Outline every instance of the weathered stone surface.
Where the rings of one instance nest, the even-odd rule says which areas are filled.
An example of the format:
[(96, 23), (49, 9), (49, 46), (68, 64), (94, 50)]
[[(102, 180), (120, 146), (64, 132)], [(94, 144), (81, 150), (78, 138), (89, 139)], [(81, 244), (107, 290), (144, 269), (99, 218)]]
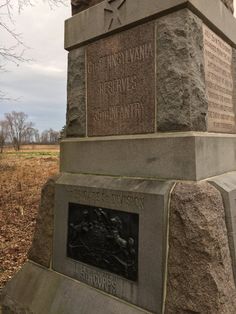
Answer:
[(235, 207), (236, 201), (236, 172), (231, 172), (215, 177), (209, 179), (209, 183), (213, 184), (216, 188), (220, 191), (224, 201), (226, 223), (228, 234), (229, 244), (231, 255), (233, 267), (234, 277), (236, 283), (236, 205)]
[(233, 276), (225, 219), (225, 214), (222, 199), (219, 191), (208, 183), (203, 182), (199, 183), (177, 183), (171, 197), (170, 210), (168, 277), (166, 307), (165, 314), (189, 313), (228, 314), (234, 314), (236, 310), (236, 291)]
[(234, 1), (232, 0), (221, 0), (232, 13), (234, 12)]
[[(165, 181), (121, 178), (79, 174), (63, 173), (59, 180), (57, 180), (56, 187), (55, 208), (56, 206), (55, 219), (55, 229), (53, 251), (53, 263), (52, 268), (57, 272), (78, 280), (103, 291), (129, 303), (158, 314), (161, 313), (165, 278), (167, 221), (167, 212), (169, 192), (173, 184), (171, 181)], [(128, 280), (109, 271), (108, 267), (102, 269), (98, 267), (94, 267), (69, 258), (66, 251), (67, 241), (68, 217), (68, 203), (88, 205), (95, 207), (110, 209), (127, 213), (139, 215), (138, 230), (138, 248), (137, 250), (135, 237), (132, 238), (134, 242), (134, 247), (138, 253), (138, 280)], [(123, 267), (130, 264), (130, 260), (127, 265), (122, 259), (122, 255), (117, 258), (114, 252), (111, 256), (115, 259), (121, 261)], [(126, 237), (122, 230), (122, 226), (125, 222), (121, 221), (121, 228), (118, 233), (119, 237)], [(96, 231), (96, 239), (101, 242), (101, 231)], [(96, 253), (90, 244), (89, 251), (98, 258)], [(104, 259), (110, 263), (109, 258), (103, 249)], [(125, 271), (129, 271), (130, 267), (128, 265)], [(104, 310), (104, 314), (111, 313)], [(121, 249), (124, 253), (125, 246)], [(102, 231), (104, 235), (107, 233)], [(152, 274), (150, 277), (150, 270)]]
[(148, 314), (149, 312), (140, 308), (131, 305), (116, 298), (111, 297), (107, 294), (101, 293), (96, 289), (90, 287), (51, 270), (46, 269), (28, 261), (23, 267), (6, 286), (3, 291), (2, 300), (0, 300), (0, 304), (2, 304), (2, 313), (0, 308), (0, 313), (3, 314), (85, 314)]
[(184, 9), (167, 16), (165, 16), (157, 20), (157, 36), (156, 40), (157, 52), (157, 126), (159, 131), (173, 130), (178, 131), (183, 130), (191, 130), (206, 131), (207, 126), (206, 122), (207, 108), (207, 103), (205, 89), (203, 43), (202, 21), (190, 11)]
[(21, 304), (16, 302), (13, 300), (8, 300), (8, 304), (6, 305), (0, 306), (0, 313), (3, 314), (35, 314), (27, 307), (22, 306)]
[(85, 48), (80, 48), (76, 49), (68, 53), (68, 70), (67, 93), (67, 116), (66, 137), (86, 136), (86, 118), (85, 83)]
[[(72, 14), (75, 14), (92, 6), (98, 3), (104, 1), (102, 0), (71, 0), (72, 10)], [(234, 5), (233, 0), (221, 0), (232, 13), (234, 12)]]
[(90, 7), (98, 3), (104, 1), (102, 0), (71, 0), (72, 10), (72, 15), (73, 15), (82, 11), (89, 8)]
[(97, 41), (87, 46), (86, 52), (87, 60), (87, 121), (88, 136), (153, 133), (155, 130), (155, 43), (154, 39), (155, 27), (155, 22), (149, 22)]
[(51, 260), (52, 256), (52, 247), (53, 233), (54, 225), (53, 227), (54, 215), (54, 208), (55, 186), (55, 181), (58, 179), (59, 175), (56, 175), (49, 179), (43, 187), (41, 194), (41, 202), (39, 208), (36, 224), (35, 232), (33, 240), (32, 245), (29, 251), (28, 256), (29, 259), (46, 267), (50, 267)]
[(218, 35), (205, 25), (203, 25), (204, 43), (205, 74), (206, 92), (208, 103), (208, 132), (235, 133), (236, 129), (235, 110), (233, 96), (234, 86), (233, 65), (233, 57), (232, 48), (228, 43), (221, 39)]
[(236, 116), (236, 50), (234, 47), (232, 50), (232, 72), (234, 81), (233, 82), (234, 86), (233, 87), (233, 97), (234, 111)]
[(61, 172), (94, 174), (136, 177), (145, 177), (182, 180), (200, 180), (225, 173), (231, 171), (235, 171), (236, 167), (235, 150), (236, 152), (236, 135), (226, 134), (224, 136), (216, 133), (182, 132), (160, 133), (155, 134), (122, 136), (110, 137), (66, 139), (61, 142)]
[[(228, 9), (224, 6), (220, 0), (206, 0), (192, 0), (167, 0), (163, 1), (143, 0), (137, 0), (133, 1), (125, 1), (119, 10), (118, 15), (120, 17), (121, 21), (117, 18), (117, 11), (112, 9), (108, 3), (108, 13), (104, 15), (104, 9), (107, 4), (106, 0), (93, 6), (89, 9), (73, 16), (66, 21), (65, 26), (65, 49), (69, 50), (88, 41), (94, 40), (99, 37), (104, 35), (111, 31), (126, 27), (139, 23), (140, 20), (152, 20), (154, 15), (169, 15), (172, 11), (183, 9), (185, 6), (200, 18), (204, 20), (207, 25), (216, 29), (220, 30), (219, 36), (223, 33), (230, 42), (236, 44), (236, 34), (235, 30), (236, 20)], [(112, 4), (116, 8), (121, 0), (117, 0)], [(106, 23), (107, 17), (110, 21), (108, 24)], [(112, 24), (110, 24), (113, 16), (114, 18)], [(114, 11), (114, 15), (110, 11)]]

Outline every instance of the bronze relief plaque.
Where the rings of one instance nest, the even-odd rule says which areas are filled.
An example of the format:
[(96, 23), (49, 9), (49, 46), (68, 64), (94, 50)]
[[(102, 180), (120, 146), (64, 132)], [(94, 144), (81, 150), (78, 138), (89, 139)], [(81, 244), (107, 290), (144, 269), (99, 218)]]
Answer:
[(206, 82), (206, 90), (208, 102), (208, 131), (228, 133), (235, 133), (235, 111), (233, 95), (234, 88), (233, 73), (233, 58), (232, 47), (223, 40), (212, 31), (205, 25), (203, 26), (204, 42), (205, 72)]
[(154, 32), (154, 23), (151, 22), (110, 36), (88, 45), (86, 53), (87, 61), (87, 114), (88, 136), (100, 136), (150, 133), (155, 131), (155, 55)]
[(137, 281), (138, 277), (138, 239), (139, 215), (135, 213), (131, 213), (88, 205), (69, 203), (69, 212), (67, 242), (67, 256), (75, 260), (110, 272), (121, 276), (129, 280)]

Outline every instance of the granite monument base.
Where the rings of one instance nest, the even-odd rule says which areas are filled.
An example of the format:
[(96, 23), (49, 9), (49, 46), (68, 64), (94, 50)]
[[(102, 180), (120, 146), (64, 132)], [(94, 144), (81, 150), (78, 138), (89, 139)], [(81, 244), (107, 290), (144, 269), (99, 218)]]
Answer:
[[(236, 227), (234, 216), (235, 207), (236, 173), (229, 173), (199, 182), (146, 180), (70, 174), (63, 174), (55, 185), (57, 208), (55, 212), (54, 249), (48, 255), (53, 256), (53, 263), (50, 262), (48, 267), (43, 267), (45, 250), (43, 242), (36, 236), (33, 245), (34, 255), (4, 288), (0, 302), (3, 314), (62, 314), (120, 314), (163, 313), (168, 314), (185, 313), (234, 314), (236, 307), (236, 290), (233, 272), (235, 265), (235, 238), (232, 234)], [(128, 274), (117, 274), (77, 260), (66, 256), (68, 245), (68, 238), (63, 230), (72, 223), (70, 219), (64, 219), (71, 209), (81, 217), (80, 206), (67, 206), (71, 204), (85, 204), (86, 213), (97, 209), (99, 219), (103, 220), (108, 212), (104, 205), (104, 200), (111, 209), (111, 199), (108, 195), (113, 195), (114, 199), (119, 200), (119, 205), (114, 207), (109, 217), (114, 223), (116, 215), (125, 221), (130, 217), (121, 215), (121, 210), (132, 212), (136, 207), (138, 213), (141, 203), (137, 195), (144, 197), (144, 208), (139, 215), (138, 276), (138, 280), (125, 278)], [(51, 226), (54, 220), (50, 210), (45, 223)], [(49, 227), (38, 224), (36, 231), (40, 234)], [(76, 229), (86, 233), (86, 220), (83, 220), (82, 228), (77, 225)], [(91, 231), (95, 223), (93, 213), (89, 222)], [(135, 295), (139, 295), (139, 306), (134, 302)], [(132, 235), (135, 239), (137, 229), (133, 228)], [(121, 286), (123, 294), (115, 295)], [(118, 196), (123, 194), (123, 204)], [(52, 191), (52, 184), (50, 180), (50, 196)], [(150, 229), (144, 227), (148, 221)], [(44, 204), (47, 212), (49, 204)], [(145, 253), (147, 258), (141, 257)], [(108, 233), (108, 239), (112, 239)], [(115, 231), (114, 226), (110, 229)], [(150, 304), (145, 303), (148, 299)]]

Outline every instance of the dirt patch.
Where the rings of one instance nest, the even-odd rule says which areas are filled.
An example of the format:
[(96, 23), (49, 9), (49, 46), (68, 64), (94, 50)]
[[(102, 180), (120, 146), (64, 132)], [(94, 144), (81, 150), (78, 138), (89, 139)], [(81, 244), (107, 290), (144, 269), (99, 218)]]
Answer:
[(49, 158), (41, 157), (39, 153), (33, 156), (12, 154), (4, 154), (0, 159), (0, 287), (4, 286), (7, 281), (8, 281), (27, 259), (27, 253), (31, 244), (35, 226), (35, 220), (37, 213), (40, 197), (41, 187), (46, 182), (48, 177), (52, 176), (58, 172), (58, 157), (49, 154)]

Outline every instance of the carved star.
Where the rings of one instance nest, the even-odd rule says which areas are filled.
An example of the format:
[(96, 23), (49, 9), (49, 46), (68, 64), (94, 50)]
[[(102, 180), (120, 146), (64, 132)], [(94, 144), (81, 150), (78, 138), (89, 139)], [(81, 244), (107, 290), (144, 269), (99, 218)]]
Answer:
[(111, 15), (108, 28), (109, 29), (111, 28), (114, 21), (117, 21), (121, 26), (122, 22), (122, 19), (119, 11), (120, 9), (126, 1), (127, 0), (107, 0), (106, 2), (106, 6), (104, 10), (109, 13), (111, 14)]

